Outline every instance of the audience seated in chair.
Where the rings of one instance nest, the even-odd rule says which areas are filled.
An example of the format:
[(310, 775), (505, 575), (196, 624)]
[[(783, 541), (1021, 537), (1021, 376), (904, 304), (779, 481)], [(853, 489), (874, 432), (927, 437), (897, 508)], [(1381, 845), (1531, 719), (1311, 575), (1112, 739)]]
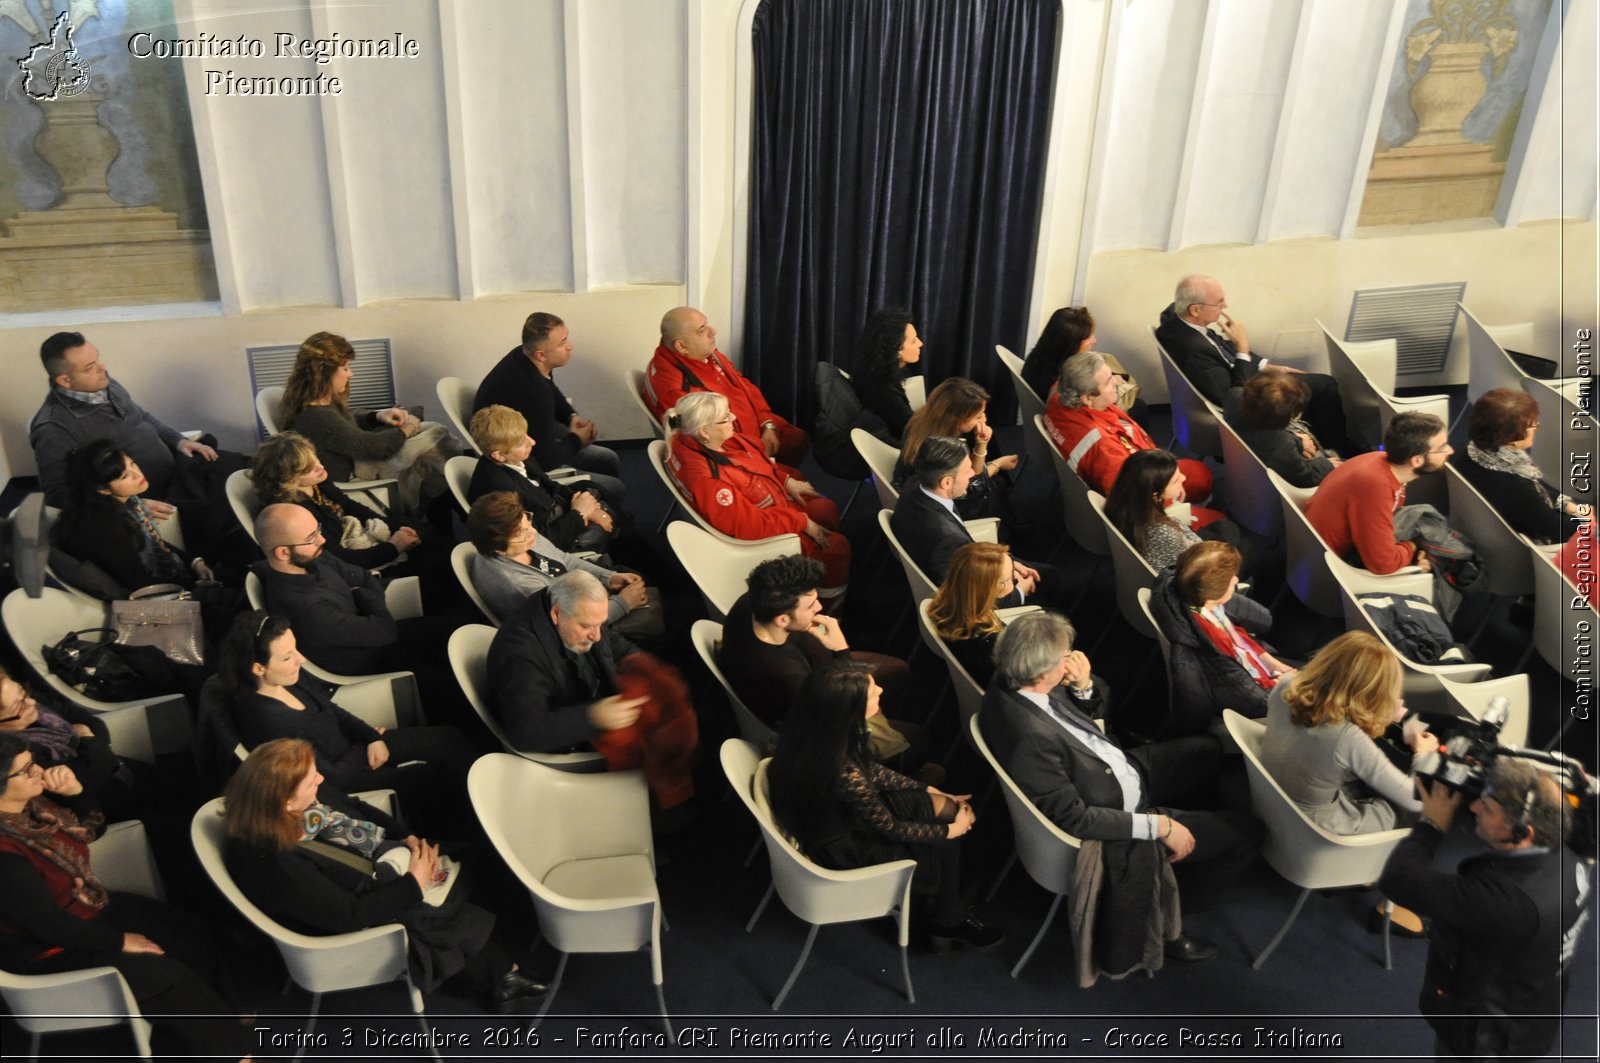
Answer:
[[(1096, 350), (1097, 338), (1094, 318), (1087, 307), (1066, 306), (1057, 309), (1046, 323), (1038, 340), (1023, 362), (1022, 373), (1024, 380), (1042, 400), (1047, 400), (1058, 382), (1062, 363), (1071, 356)], [(1146, 425), (1147, 405), (1139, 397), (1139, 385), (1115, 356), (1099, 351), (1117, 382), (1116, 405), (1142, 426)]]
[(986, 688), (994, 674), (993, 648), (1005, 626), (997, 611), (998, 604), (1012, 594), (1016, 584), (1015, 570), (1008, 547), (996, 543), (970, 542), (958, 548), (952, 556), (946, 575), (929, 603), (929, 617), (936, 631), (953, 655), (980, 688)]
[(536, 445), (527, 430), (527, 423), (520, 413), (504, 405), (491, 405), (477, 410), (472, 416), (470, 430), (483, 456), (478, 460), (467, 488), (468, 505), (492, 491), (514, 491), (542, 534), (563, 549), (604, 553), (617, 532), (617, 508), (608, 502), (606, 492), (591, 480), (564, 484), (551, 479), (531, 453)]
[(1261, 371), (1286, 372), (1298, 375), (1310, 391), (1306, 416), (1319, 438), (1340, 455), (1358, 453), (1347, 436), (1345, 415), (1337, 382), (1327, 375), (1306, 373), (1288, 367), (1268, 364), (1268, 360), (1251, 352), (1249, 337), (1242, 323), (1226, 312), (1228, 305), (1221, 283), (1213, 276), (1193, 274), (1183, 277), (1176, 286), (1174, 302), (1162, 312), (1154, 335), (1195, 389), (1217, 408), (1227, 408), (1228, 391), (1239, 388)]
[(1238, 550), (1223, 542), (1203, 542), (1190, 546), (1179, 555), (1174, 568), (1162, 573), (1151, 593), (1150, 612), (1170, 646), (1171, 710), (1159, 724), (1143, 728), (1157, 740), (1204, 733), (1220, 720), (1222, 709), (1229, 708), (1247, 717), (1258, 718), (1266, 714), (1268, 693), (1295, 669), (1277, 658), (1253, 636), (1269, 630), (1273, 619), (1267, 608), (1236, 592), (1240, 561)]
[(1242, 388), (1229, 392), (1225, 419), (1262, 463), (1293, 486), (1313, 489), (1342, 461), (1337, 454), (1322, 447), (1302, 418), (1310, 393), (1299, 374), (1268, 373), (1252, 376)]
[(109, 892), (94, 875), (87, 844), (100, 834), (105, 819), (70, 767), (58, 765), (47, 770), (37, 765), (27, 740), (19, 734), (0, 733), (0, 768), (6, 775), (0, 795), (0, 894), (4, 899), (0, 928), (0, 967), (18, 974), (39, 975), (111, 966), (123, 976), (142, 1014), (154, 1020), (160, 1052), (237, 1060), (248, 1055), (254, 1042), (235, 1007), (221, 995), (222, 970), (208, 940), (215, 930), (159, 901), (134, 894)]
[(996, 676), (987, 689), (979, 718), (982, 734), (1000, 764), (1045, 817), (1085, 843), (1078, 860), (1098, 860), (1101, 874), (1077, 876), (1080, 887), (1094, 894), (1073, 899), (1074, 910), (1088, 912), (1086, 923), (1074, 920), (1074, 936), (1081, 943), (1092, 924), (1095, 965), (1116, 978), (1137, 969), (1159, 970), (1164, 960), (1194, 962), (1213, 958), (1217, 946), (1178, 932), (1178, 884), (1165, 870), (1172, 863), (1213, 862), (1213, 880), (1223, 880), (1244, 869), (1263, 836), (1260, 825), (1248, 817), (1225, 812), (1185, 810), (1210, 801), (1219, 763), (1220, 744), (1210, 736), (1186, 737), (1125, 750), (1094, 724), (1106, 711), (1083, 654), (1072, 649), (1074, 630), (1066, 618), (1047, 612), (1020, 617), (1007, 626), (996, 647)]
[(869, 316), (857, 341), (850, 376), (850, 384), (865, 408), (878, 416), (887, 427), (894, 443), (898, 446), (914, 413), (906, 393), (904, 379), (921, 361), (923, 343), (907, 312), (899, 309), (878, 310)]
[(963, 519), (997, 517), (1015, 524), (1008, 501), (1010, 481), (1007, 474), (1017, 468), (1018, 455), (990, 458), (987, 451), (993, 433), (986, 420), (988, 393), (973, 381), (955, 376), (942, 382), (928, 395), (926, 403), (913, 415), (904, 432), (900, 454), (893, 476), (894, 483), (903, 493), (913, 481), (915, 462), (926, 440), (937, 437), (958, 437), (966, 443), (972, 456), (974, 473), (965, 494), (957, 500), (957, 511)]
[(585, 571), (600, 580), (609, 592), (607, 623), (616, 631), (631, 638), (654, 639), (665, 633), (664, 611), (659, 590), (647, 586), (639, 574), (612, 570), (564, 551), (536, 529), (518, 497), (509, 491), (496, 491), (476, 498), (467, 520), (468, 535), (477, 551), (471, 560), (471, 576), (477, 592), (500, 619), (522, 614), (530, 597), (568, 571)]
[[(1116, 404), (1117, 379), (1101, 354), (1092, 352), (1070, 356), (1062, 364), (1057, 386), (1046, 406), (1046, 427), (1054, 443), (1069, 465), (1090, 487), (1108, 497), (1124, 463), (1133, 453), (1158, 449), (1153, 439)], [(1212, 493), (1214, 478), (1203, 461), (1181, 458), (1179, 464), (1188, 483), (1187, 495), (1198, 503), (1204, 503)]]
[(738, 371), (716, 345), (717, 334), (702, 312), (691, 307), (676, 307), (665, 314), (660, 325), (661, 341), (646, 370), (644, 397), (652, 415), (659, 422), (688, 394), (707, 392), (719, 393), (726, 401), (736, 422), (735, 429), (749, 444), (748, 448), (786, 466), (798, 466), (810, 448), (807, 434), (774, 412), (758, 388)]
[(543, 462), (549, 469), (569, 465), (590, 474), (617, 505), (625, 503), (626, 489), (619, 477), (620, 460), (614, 451), (595, 442), (599, 432), (595, 422), (580, 415), (554, 380), (553, 371), (568, 365), (574, 350), (567, 324), (555, 315), (534, 311), (522, 325), (521, 342), (496, 363), (477, 388), (472, 407), (473, 413), (492, 405), (508, 406), (523, 416)]
[(748, 436), (740, 434), (726, 399), (721, 394), (699, 392), (683, 396), (670, 414), (671, 448), (667, 463), (669, 471), (701, 517), (720, 532), (739, 539), (758, 539), (786, 533), (799, 533), (802, 552), (823, 562), (825, 569), (822, 597), (830, 601), (844, 595), (849, 577), (851, 552), (849, 541), (838, 531), (838, 506), (818, 493), (795, 468), (772, 462)]
[(747, 575), (747, 590), (727, 612), (718, 662), (739, 699), (766, 724), (780, 731), (786, 726), (809, 726), (812, 707), (800, 695), (807, 676), (827, 664), (851, 661), (869, 669), (883, 691), (884, 713), (868, 721), (872, 757), (915, 767), (923, 763), (919, 752), (910, 755), (912, 740), (921, 736), (922, 728), (896, 720), (909, 690), (910, 670), (905, 661), (885, 655), (851, 650), (837, 618), (823, 616), (818, 590), (824, 567), (816, 560), (798, 555), (761, 562)]
[(228, 844), (223, 856), (229, 873), (247, 899), (290, 930), (311, 935), (346, 933), (392, 923), (404, 925), (412, 975), (419, 988), (430, 992), (452, 978), (483, 999), (490, 1012), (502, 1010), (519, 1000), (544, 995), (547, 987), (529, 978), (494, 937), (495, 915), (471, 902), (465, 868), (440, 854), (438, 845), (406, 832), (404, 827), (369, 805), (319, 788), (324, 780), (310, 742), (284, 737), (257, 747), (228, 783), (224, 806)]
[[(1543, 481), (1546, 473), (1560, 477), (1561, 470), (1543, 470), (1532, 461), (1529, 453), (1540, 426), (1540, 410), (1535, 399), (1525, 391), (1500, 388), (1488, 391), (1472, 405), (1468, 424), (1469, 442), (1466, 454), (1455, 457), (1454, 466), (1513, 530), (1542, 545), (1568, 540), (1581, 522), (1592, 515), (1592, 506), (1553, 491)], [(1554, 424), (1545, 431), (1561, 431)]]
[(1166, 450), (1148, 450), (1132, 453), (1123, 464), (1105, 504), (1104, 515), (1140, 553), (1152, 569), (1159, 572), (1171, 565), (1185, 548), (1203, 540), (1216, 540), (1235, 545), (1241, 540), (1238, 527), (1218, 511), (1188, 504), (1183, 463)]
[(469, 810), (465, 792), (465, 777), (478, 751), (456, 728), (437, 726), (376, 728), (334, 703), (323, 683), (302, 672), (303, 657), (291, 626), (282, 618), (262, 609), (241, 614), (224, 642), (218, 660), (216, 682), (231, 701), (234, 722), (247, 748), (280, 738), (306, 739), (315, 751), (318, 770), (337, 790), (347, 794), (365, 790), (392, 788), (401, 793), (402, 803), (418, 821), (459, 838)]
[(908, 858), (918, 862), (911, 890), (923, 903), (930, 947), (941, 953), (961, 946), (982, 952), (999, 946), (1004, 934), (986, 925), (963, 905), (959, 848), (953, 843), (967, 833), (975, 822), (968, 795), (952, 795), (879, 764), (870, 750), (869, 723), (880, 714), (880, 689), (865, 666), (830, 662), (809, 673), (798, 696), (807, 709), (804, 725), (784, 728), (767, 772), (768, 794), (774, 820), (809, 859), (826, 868), (848, 870)]

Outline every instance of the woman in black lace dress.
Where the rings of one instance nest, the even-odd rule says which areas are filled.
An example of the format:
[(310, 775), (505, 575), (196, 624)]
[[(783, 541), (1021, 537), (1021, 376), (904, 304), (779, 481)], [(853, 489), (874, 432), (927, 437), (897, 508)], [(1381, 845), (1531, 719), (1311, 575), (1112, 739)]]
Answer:
[(975, 820), (968, 795), (950, 795), (875, 762), (870, 755), (866, 720), (878, 712), (880, 690), (865, 667), (841, 663), (810, 672), (797, 703), (805, 707), (807, 726), (785, 728), (767, 772), (769, 797), (774, 819), (812, 861), (841, 871), (908, 858), (918, 862), (912, 890), (924, 900), (930, 921), (930, 943), (937, 952), (965, 946), (981, 950), (997, 946), (1004, 937), (963, 908), (959, 886), (959, 849), (952, 843), (970, 830)]

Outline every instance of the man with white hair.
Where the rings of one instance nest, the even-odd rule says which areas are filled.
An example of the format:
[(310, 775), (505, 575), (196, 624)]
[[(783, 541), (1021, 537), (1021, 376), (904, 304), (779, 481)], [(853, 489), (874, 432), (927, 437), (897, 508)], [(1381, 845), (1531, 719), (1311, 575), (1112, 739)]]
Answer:
[(1249, 335), (1241, 321), (1227, 313), (1228, 303), (1221, 283), (1213, 276), (1192, 273), (1178, 281), (1173, 304), (1162, 311), (1156, 331), (1157, 340), (1197, 391), (1220, 409), (1237, 402), (1237, 393), (1251, 377), (1265, 370), (1297, 373), (1310, 392), (1305, 415), (1323, 445), (1345, 456), (1358, 452), (1348, 437), (1338, 384), (1332, 377), (1268, 363), (1268, 359), (1252, 352)]

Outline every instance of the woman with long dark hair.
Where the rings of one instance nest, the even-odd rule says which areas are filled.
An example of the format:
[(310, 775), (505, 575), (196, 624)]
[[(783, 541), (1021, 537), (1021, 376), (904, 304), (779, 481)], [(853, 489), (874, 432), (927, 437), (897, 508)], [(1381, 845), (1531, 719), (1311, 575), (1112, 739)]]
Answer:
[(1106, 501), (1104, 514), (1157, 573), (1170, 566), (1185, 549), (1205, 539), (1219, 540), (1237, 544), (1239, 537), (1238, 526), (1220, 516), (1201, 527), (1184, 500), (1183, 487), (1185, 476), (1176, 457), (1166, 450), (1135, 451), (1127, 457)]
[(911, 857), (918, 865), (912, 889), (928, 903), (931, 945), (937, 952), (965, 946), (980, 950), (996, 947), (1004, 937), (998, 929), (986, 926), (962, 906), (959, 884), (959, 849), (952, 843), (968, 832), (975, 821), (968, 795), (951, 795), (887, 768), (871, 758), (866, 719), (878, 713), (880, 690), (866, 667), (839, 663), (811, 671), (797, 701), (806, 708), (804, 726), (784, 727), (767, 773), (769, 797), (774, 819), (812, 861), (842, 871)]
[(885, 309), (874, 312), (868, 319), (856, 344), (854, 364), (850, 381), (863, 406), (877, 414), (885, 423), (898, 444), (914, 412), (906, 395), (904, 379), (921, 360), (923, 343), (907, 311), (899, 309)]
[[(1047, 321), (1035, 345), (1025, 358), (1022, 370), (1023, 379), (1041, 400), (1048, 400), (1051, 389), (1056, 386), (1062, 363), (1073, 355), (1096, 350), (1097, 338), (1094, 317), (1086, 306), (1065, 306), (1057, 309)], [(1146, 417), (1147, 406), (1139, 396), (1139, 384), (1114, 356), (1101, 352), (1117, 383), (1117, 405), (1142, 426), (1147, 426)]]

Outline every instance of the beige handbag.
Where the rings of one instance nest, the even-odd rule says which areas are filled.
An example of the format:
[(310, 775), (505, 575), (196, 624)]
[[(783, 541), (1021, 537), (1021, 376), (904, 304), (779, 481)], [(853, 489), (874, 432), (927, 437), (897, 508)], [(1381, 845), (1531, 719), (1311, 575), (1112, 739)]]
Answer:
[(1140, 385), (1114, 355), (1099, 352), (1112, 372), (1118, 379), (1118, 392), (1117, 405), (1126, 412), (1140, 395)]
[(200, 605), (177, 583), (151, 585), (132, 592), (128, 599), (111, 602), (112, 624), (117, 633), (115, 641), (125, 645), (152, 646), (160, 650), (176, 664), (205, 665), (204, 635)]

